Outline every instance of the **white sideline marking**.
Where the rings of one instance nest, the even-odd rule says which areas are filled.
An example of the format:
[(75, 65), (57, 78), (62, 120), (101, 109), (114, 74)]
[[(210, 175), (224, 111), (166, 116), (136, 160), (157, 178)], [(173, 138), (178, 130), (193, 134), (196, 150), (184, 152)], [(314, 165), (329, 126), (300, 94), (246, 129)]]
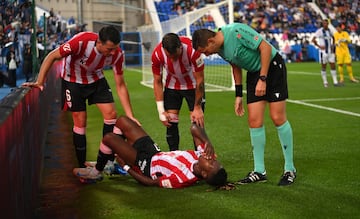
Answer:
[(316, 105), (314, 104), (308, 103), (298, 100), (288, 100), (290, 99), (286, 100), (291, 103), (292, 103), (308, 106), (312, 107), (326, 110), (330, 111), (344, 114), (353, 116), (360, 117), (360, 114), (343, 110), (340, 110), (335, 108), (329, 107), (325, 107), (320, 105)]
[(310, 75), (319, 76), (320, 74), (320, 72), (316, 73), (317, 72), (308, 72), (294, 71), (287, 71), (287, 73), (293, 74), (306, 75)]
[[(348, 111), (336, 109), (337, 108), (327, 107), (324, 106), (308, 103), (305, 102), (313, 102), (328, 101), (347, 100), (359, 100), (360, 98), (360, 97), (352, 97), (350, 98), (332, 98), (316, 99), (312, 99), (296, 100), (292, 100), (288, 99), (287, 102), (303, 105), (312, 107), (326, 110), (330, 111), (344, 114), (353, 116), (360, 117), (360, 114)], [(310, 75), (314, 75), (318, 76), (319, 74), (320, 73), (308, 72), (293, 71), (289, 71), (287, 72), (293, 74)]]
[(315, 99), (307, 99), (299, 100), (297, 101), (308, 102), (315, 102), (330, 101), (337, 101), (341, 100), (339, 101), (348, 100), (360, 100), (360, 97), (349, 97), (347, 98), (331, 98)]

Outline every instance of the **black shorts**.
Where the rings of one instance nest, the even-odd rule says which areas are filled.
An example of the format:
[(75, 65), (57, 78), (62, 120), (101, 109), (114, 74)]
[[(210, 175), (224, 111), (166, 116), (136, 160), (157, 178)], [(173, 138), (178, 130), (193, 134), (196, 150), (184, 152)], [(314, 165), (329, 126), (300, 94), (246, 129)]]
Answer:
[(135, 162), (143, 174), (147, 176), (151, 177), (150, 174), (151, 160), (154, 155), (160, 152), (160, 149), (156, 143), (148, 136), (144, 136), (136, 141), (133, 145), (137, 152), (136, 160)]
[(74, 83), (62, 80), (62, 104), (63, 102), (62, 108), (65, 110), (71, 111), (73, 112), (86, 111), (86, 100), (88, 101), (88, 105), (99, 103), (113, 103), (114, 101), (112, 93), (110, 88), (105, 78), (103, 78), (91, 84), (82, 84)]
[(288, 97), (287, 76), (287, 72), (285, 63), (282, 57), (277, 53), (275, 57), (272, 60), (269, 67), (266, 84), (266, 95), (262, 96), (255, 96), (255, 88), (257, 83), (259, 79), (260, 71), (254, 72), (247, 72), (247, 104), (264, 100), (268, 102), (276, 102), (286, 100)]
[[(186, 101), (188, 106), (189, 111), (193, 111), (194, 107), (195, 99), (195, 89), (185, 90), (178, 90), (166, 88), (164, 90), (164, 106), (165, 110), (172, 110), (170, 109), (180, 110), (182, 104), (183, 99), (184, 97)], [(205, 95), (204, 95), (202, 103), (202, 108), (204, 112), (205, 106)]]

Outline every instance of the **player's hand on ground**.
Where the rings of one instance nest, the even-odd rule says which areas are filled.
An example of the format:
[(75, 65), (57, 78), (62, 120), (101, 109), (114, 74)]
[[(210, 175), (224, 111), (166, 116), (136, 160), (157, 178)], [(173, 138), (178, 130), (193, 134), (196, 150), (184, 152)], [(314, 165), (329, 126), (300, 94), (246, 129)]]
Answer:
[(44, 87), (42, 86), (44, 85), (41, 85), (36, 82), (24, 82), (21, 86), (27, 87), (31, 87), (32, 89), (32, 87), (39, 88), (42, 92)]
[(236, 97), (234, 106), (235, 112), (236, 115), (239, 116), (243, 116), (245, 113), (245, 109), (244, 111), (242, 100), (244, 98), (240, 97)]

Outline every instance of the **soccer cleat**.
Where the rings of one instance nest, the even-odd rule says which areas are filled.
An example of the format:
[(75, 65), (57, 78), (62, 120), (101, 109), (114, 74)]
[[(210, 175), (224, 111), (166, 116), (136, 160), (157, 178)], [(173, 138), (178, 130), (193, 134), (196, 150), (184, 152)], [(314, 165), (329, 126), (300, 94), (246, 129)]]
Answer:
[(282, 176), (278, 184), (280, 186), (285, 186), (289, 185), (293, 183), (296, 177), (296, 173), (292, 171), (286, 171)]
[[(124, 170), (123, 170), (121, 166), (115, 161), (108, 161), (105, 167), (104, 168), (103, 173), (109, 176), (112, 176), (117, 174), (121, 175), (125, 175), (128, 173)], [(88, 161), (84, 164), (88, 167), (95, 167), (96, 163), (95, 161)]]
[(355, 83), (359, 83), (359, 80), (358, 80), (354, 78), (350, 80), (352, 81), (351, 82)]
[(127, 175), (125, 174), (127, 174), (127, 170), (126, 172), (118, 163), (114, 163), (114, 167), (113, 174)]
[(103, 178), (102, 174), (94, 167), (87, 167), (85, 168), (74, 168), (73, 170), (73, 174), (78, 177), (79, 177), (81, 183), (96, 183), (97, 181), (101, 181)]
[(243, 179), (237, 182), (237, 184), (243, 185), (241, 184), (247, 184), (257, 182), (266, 182), (267, 180), (266, 172), (265, 172), (262, 174), (257, 172), (251, 171), (253, 172), (249, 172), (247, 176)]
[(324, 83), (324, 87), (327, 88), (328, 87), (328, 83)]
[(344, 84), (336, 83), (332, 85), (334, 85), (334, 87), (340, 87)]

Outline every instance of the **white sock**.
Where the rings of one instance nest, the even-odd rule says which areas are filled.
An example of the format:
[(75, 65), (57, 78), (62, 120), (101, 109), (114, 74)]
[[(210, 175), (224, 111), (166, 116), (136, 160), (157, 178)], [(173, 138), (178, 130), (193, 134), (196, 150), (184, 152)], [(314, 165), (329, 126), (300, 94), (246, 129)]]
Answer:
[(327, 78), (326, 71), (321, 70), (323, 71), (321, 71), (321, 76), (324, 84), (328, 84)]
[(337, 74), (336, 70), (332, 70), (330, 71), (333, 81), (334, 84), (338, 84), (337, 75)]

